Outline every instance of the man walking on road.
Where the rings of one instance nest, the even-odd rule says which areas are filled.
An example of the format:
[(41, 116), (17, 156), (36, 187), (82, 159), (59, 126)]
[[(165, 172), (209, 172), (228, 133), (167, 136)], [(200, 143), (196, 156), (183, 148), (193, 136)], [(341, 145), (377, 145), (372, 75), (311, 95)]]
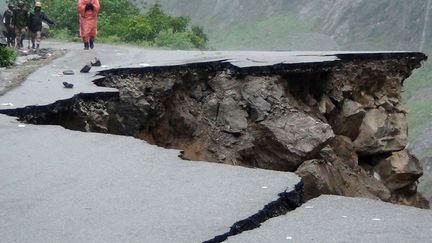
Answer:
[(36, 2), (35, 5), (34, 12), (33, 12), (29, 14), (28, 22), (28, 26), (30, 34), (32, 45), (32, 49), (39, 49), (41, 40), (42, 22), (42, 21), (46, 21), (46, 22), (51, 25), (55, 23), (49, 19), (42, 10), (41, 11), (42, 6), (41, 2)]
[(15, 32), (14, 28), (12, 24), (13, 13), (14, 7), (12, 4), (8, 4), (8, 8), (4, 13), (2, 21), (3, 21), (5, 28), (6, 26), (6, 31), (7, 45), (10, 47), (14, 47), (15, 45)]
[(28, 13), (26, 9), (25, 10), (25, 6), (24, 2), (20, 1), (18, 4), (18, 7), (14, 9), (13, 14), (12, 23), (15, 28), (16, 34), (16, 44), (18, 48), (22, 48), (23, 46), (23, 41), (26, 35), (27, 31), (28, 17)]
[(98, 14), (100, 9), (100, 5), (99, 0), (78, 0), (78, 9), (80, 17), (80, 35), (83, 41), (85, 50), (94, 49), (94, 43), (97, 33), (97, 26)]

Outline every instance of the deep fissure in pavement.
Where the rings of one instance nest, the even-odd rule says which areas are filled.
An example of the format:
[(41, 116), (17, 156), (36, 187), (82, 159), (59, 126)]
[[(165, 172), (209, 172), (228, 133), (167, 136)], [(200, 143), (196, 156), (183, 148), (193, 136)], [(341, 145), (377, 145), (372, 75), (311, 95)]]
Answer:
[(246, 219), (237, 222), (231, 226), (229, 231), (223, 234), (217, 236), (209, 240), (203, 243), (218, 243), (222, 242), (226, 240), (230, 237), (243, 233), (243, 232), (253, 230), (261, 227), (261, 224), (270, 219), (284, 215), (293, 210), (299, 207), (304, 203), (303, 194), (303, 183), (299, 182), (292, 191), (287, 191), (280, 193), (278, 199), (264, 206), (262, 210)]
[[(102, 78), (95, 81), (96, 85), (115, 88), (120, 92), (84, 94), (46, 106), (35, 106), (0, 112), (19, 117), (28, 123), (58, 125), (75, 130), (133, 136), (163, 147), (183, 150), (181, 157), (189, 160), (206, 161), (275, 170), (295, 172), (303, 178), (305, 185), (305, 198), (310, 199), (325, 194), (367, 197), (391, 202), (424, 207), (428, 206), (416, 189), (416, 181), (423, 174), (418, 163), (405, 149), (407, 141), (406, 111), (399, 100), (403, 82), (426, 57), (418, 53), (396, 54), (342, 55), (339, 61), (314, 63), (286, 64), (241, 68), (224, 61), (220, 61), (158, 67), (113, 69), (101, 72)], [(414, 165), (417, 171), (404, 172), (392, 171), (388, 164), (407, 157), (406, 163)]]

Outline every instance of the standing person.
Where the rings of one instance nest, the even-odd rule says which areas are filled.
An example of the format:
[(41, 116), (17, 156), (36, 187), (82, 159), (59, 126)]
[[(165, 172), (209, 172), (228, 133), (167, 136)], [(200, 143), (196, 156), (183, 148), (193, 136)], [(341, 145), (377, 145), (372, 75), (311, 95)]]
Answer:
[(98, 14), (100, 9), (100, 5), (99, 0), (78, 0), (78, 9), (80, 17), (80, 35), (84, 44), (84, 50), (94, 49), (94, 41), (96, 37), (97, 33), (97, 26)]
[(42, 10), (42, 6), (41, 2), (35, 2), (34, 12), (30, 13), (29, 15), (28, 22), (28, 26), (30, 34), (32, 45), (32, 49), (39, 49), (41, 40), (42, 22), (42, 21), (46, 21), (48, 24), (52, 25), (55, 23), (49, 19)]
[(12, 24), (13, 14), (14, 7), (13, 5), (9, 3), (8, 5), (8, 9), (4, 12), (3, 18), (2, 20), (6, 28), (7, 33), (6, 31), (7, 45), (10, 47), (14, 47), (15, 45), (15, 30)]
[(23, 41), (25, 37), (27, 32), (28, 14), (27, 10), (25, 9), (25, 5), (23, 1), (20, 1), (17, 6), (18, 7), (14, 9), (13, 13), (12, 24), (14, 25), (16, 33), (16, 44), (18, 48), (22, 48), (23, 46)]

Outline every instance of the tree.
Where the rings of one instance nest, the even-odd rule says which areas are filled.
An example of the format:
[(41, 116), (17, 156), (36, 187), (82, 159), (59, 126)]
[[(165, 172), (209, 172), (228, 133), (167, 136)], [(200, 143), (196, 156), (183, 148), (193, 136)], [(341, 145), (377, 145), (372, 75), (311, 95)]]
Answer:
[(208, 38), (204, 31), (202, 27), (198, 26), (194, 26), (193, 25), (192, 30), (191, 40), (195, 47), (202, 49), (206, 47), (208, 40)]
[(185, 16), (182, 16), (178, 17), (171, 17), (170, 25), (172, 29), (173, 33), (181, 32), (185, 32), (190, 21), (190, 18)]
[(161, 31), (169, 29), (171, 25), (171, 17), (164, 13), (158, 0), (157, 2), (150, 7), (146, 15), (152, 28), (152, 32), (150, 38), (154, 39)]

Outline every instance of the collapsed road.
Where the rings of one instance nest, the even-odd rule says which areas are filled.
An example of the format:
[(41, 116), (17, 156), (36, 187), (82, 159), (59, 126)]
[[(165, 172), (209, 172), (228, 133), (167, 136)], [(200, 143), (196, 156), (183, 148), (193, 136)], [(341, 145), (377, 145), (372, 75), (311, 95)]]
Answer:
[[(399, 101), (403, 82), (427, 57), (420, 53), (317, 53), (283, 52), (205, 52), (161, 51), (101, 45), (99, 51), (81, 52), (78, 45), (69, 44), (70, 53), (35, 72), (19, 87), (0, 97), (0, 113), (18, 117), (20, 121), (0, 114), (1, 178), (0, 202), (6, 210), (2, 213), (0, 238), (8, 241), (31, 242), (53, 241), (74, 242), (136, 241), (157, 242), (221, 242), (244, 231), (258, 228), (270, 218), (286, 214), (301, 204), (303, 196), (309, 199), (325, 194), (372, 198), (395, 203), (427, 208), (428, 204), (416, 190), (416, 182), (423, 172), (417, 160), (406, 151), (406, 112)], [(87, 74), (78, 74), (80, 68), (97, 56), (104, 65), (94, 68)], [(221, 164), (180, 160), (179, 150), (169, 150), (148, 144), (182, 150), (181, 157), (188, 160), (217, 162)], [(68, 76), (62, 75), (63, 70), (74, 70), (76, 75)], [(63, 89), (63, 82), (74, 84), (73, 89)]]

